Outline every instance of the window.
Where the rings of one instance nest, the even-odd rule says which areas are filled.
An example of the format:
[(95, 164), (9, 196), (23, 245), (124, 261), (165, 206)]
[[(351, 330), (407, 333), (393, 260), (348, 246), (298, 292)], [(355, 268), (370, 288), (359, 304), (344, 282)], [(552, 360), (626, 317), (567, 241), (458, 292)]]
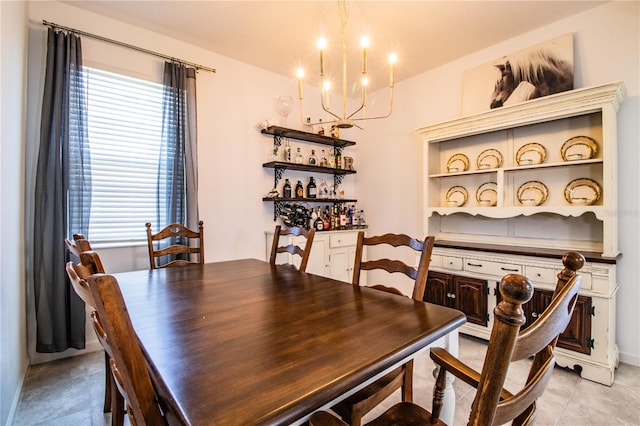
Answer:
[(144, 224), (156, 219), (156, 197), (161, 136), (163, 85), (122, 75), (85, 67), (87, 77), (88, 109), (87, 122), (91, 161), (92, 195), (88, 237), (93, 243), (114, 244), (147, 241)]

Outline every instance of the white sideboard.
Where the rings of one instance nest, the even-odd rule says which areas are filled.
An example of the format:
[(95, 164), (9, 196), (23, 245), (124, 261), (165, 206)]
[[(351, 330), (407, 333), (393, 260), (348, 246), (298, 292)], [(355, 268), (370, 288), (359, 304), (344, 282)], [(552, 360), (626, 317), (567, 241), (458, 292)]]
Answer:
[[(346, 282), (351, 283), (353, 274), (353, 268), (355, 257), (357, 237), (359, 229), (353, 230), (343, 230), (316, 232), (313, 243), (309, 260), (306, 271), (315, 274)], [(276, 259), (276, 263), (291, 263), (298, 266), (300, 257), (292, 255), (288, 253), (280, 253)], [(269, 260), (273, 237), (273, 230), (266, 233), (266, 260)], [(299, 245), (304, 237), (289, 237), (291, 242), (295, 242)], [(362, 274), (360, 285), (366, 284), (366, 274)]]
[[(490, 315), (496, 303), (496, 285), (506, 273), (520, 273), (530, 278), (542, 296), (555, 285), (557, 273), (562, 269), (561, 256), (563, 252), (573, 250), (584, 254), (589, 260), (580, 272), (583, 276), (579, 309), (583, 311), (579, 326), (564, 333), (579, 329), (588, 342), (577, 342), (573, 349), (558, 348), (558, 364), (578, 369), (583, 377), (608, 385), (612, 385), (618, 360), (618, 350), (615, 340), (616, 296), (618, 285), (616, 277), (616, 259), (618, 255), (617, 130), (617, 111), (627, 94), (623, 82), (613, 82), (592, 87), (577, 89), (416, 129), (423, 145), (422, 205), (424, 234), (437, 237), (430, 270), (435, 272), (431, 278), (432, 298), (437, 298), (438, 285), (443, 287), (441, 303), (466, 308), (469, 321), (461, 332), (488, 339), (493, 320)], [(585, 141), (583, 145), (567, 149), (575, 138)], [(565, 336), (566, 345), (571, 348), (571, 336)]]

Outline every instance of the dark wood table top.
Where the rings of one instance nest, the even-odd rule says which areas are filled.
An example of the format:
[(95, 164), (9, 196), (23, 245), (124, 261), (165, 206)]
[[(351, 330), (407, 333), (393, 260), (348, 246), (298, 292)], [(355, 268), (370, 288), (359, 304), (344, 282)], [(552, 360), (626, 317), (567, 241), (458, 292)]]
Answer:
[(385, 371), (463, 324), (466, 317), (458, 311), (298, 271), (286, 266), (271, 267), (267, 262), (252, 259), (238, 260), (166, 269), (139, 271), (115, 274), (120, 285), (135, 329), (154, 373), (162, 403), (185, 423), (195, 425), (290, 424), (308, 415), (367, 380)]

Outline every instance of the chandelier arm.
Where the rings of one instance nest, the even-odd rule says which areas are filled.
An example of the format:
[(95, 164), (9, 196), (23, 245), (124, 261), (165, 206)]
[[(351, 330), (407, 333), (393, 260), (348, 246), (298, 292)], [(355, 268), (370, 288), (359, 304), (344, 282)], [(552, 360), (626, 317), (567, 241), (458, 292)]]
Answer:
[(385, 115), (383, 115), (372, 117), (353, 118), (350, 120), (355, 121), (359, 121), (376, 119), (380, 119), (389, 117), (392, 113), (393, 101), (393, 86), (391, 89), (390, 104), (388, 113)]

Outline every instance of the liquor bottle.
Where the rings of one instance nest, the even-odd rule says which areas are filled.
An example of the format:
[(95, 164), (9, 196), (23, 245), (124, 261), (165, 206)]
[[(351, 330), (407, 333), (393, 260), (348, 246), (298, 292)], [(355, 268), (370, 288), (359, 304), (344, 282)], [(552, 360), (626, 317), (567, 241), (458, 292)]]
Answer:
[(291, 189), (292, 191), (291, 185), (289, 179), (286, 179), (283, 188), (283, 197), (286, 198), (291, 198)]
[(317, 134), (318, 133), (320, 135), (324, 135), (325, 133), (324, 125), (323, 124), (322, 119), (319, 119), (318, 128)]
[(323, 149), (321, 153), (321, 156), (319, 162), (319, 166), (323, 167), (327, 167), (328, 163), (325, 150)]
[(285, 144), (283, 148), (283, 161), (288, 162), (292, 162), (292, 154), (290, 145), (288, 139), (285, 139)]
[(315, 229), (315, 224), (316, 220), (318, 217), (318, 215), (315, 208), (312, 208), (312, 209), (309, 221), (309, 229)]
[(342, 156), (340, 152), (337, 152), (335, 158), (335, 168), (338, 169), (342, 169)]
[(329, 206), (325, 207), (325, 211), (323, 217), (323, 229), (325, 230), (329, 230), (331, 225), (330, 218), (330, 212), (328, 207)]
[(330, 198), (329, 197), (329, 188), (327, 184), (325, 179), (323, 178), (320, 183), (318, 188), (319, 198), (324, 199)]
[(342, 228), (346, 227), (347, 221), (346, 210), (344, 206), (343, 205), (340, 209), (339, 214), (339, 226)]
[(346, 212), (346, 220), (345, 225), (347, 226), (351, 226), (353, 222), (353, 215), (354, 215), (352, 207), (348, 207), (347, 211)]
[(314, 228), (316, 231), (320, 231), (324, 230), (324, 221), (321, 216), (318, 216), (315, 221), (314, 224)]
[(361, 226), (365, 226), (366, 224), (365, 218), (365, 214), (363, 209), (360, 210), (359, 221), (359, 225)]
[(312, 177), (311, 176), (308, 184), (307, 187), (307, 197), (310, 198), (317, 198), (317, 189), (314, 178)]
[(309, 165), (317, 165), (317, 158), (315, 154), (315, 150), (313, 149), (312, 148), (311, 154), (308, 161)]
[(300, 180), (298, 180), (298, 181), (295, 188), (295, 198), (304, 198), (304, 189), (302, 184)]
[(302, 156), (300, 147), (298, 147), (297, 150), (295, 159), (295, 163), (299, 164), (303, 164), (303, 156)]

